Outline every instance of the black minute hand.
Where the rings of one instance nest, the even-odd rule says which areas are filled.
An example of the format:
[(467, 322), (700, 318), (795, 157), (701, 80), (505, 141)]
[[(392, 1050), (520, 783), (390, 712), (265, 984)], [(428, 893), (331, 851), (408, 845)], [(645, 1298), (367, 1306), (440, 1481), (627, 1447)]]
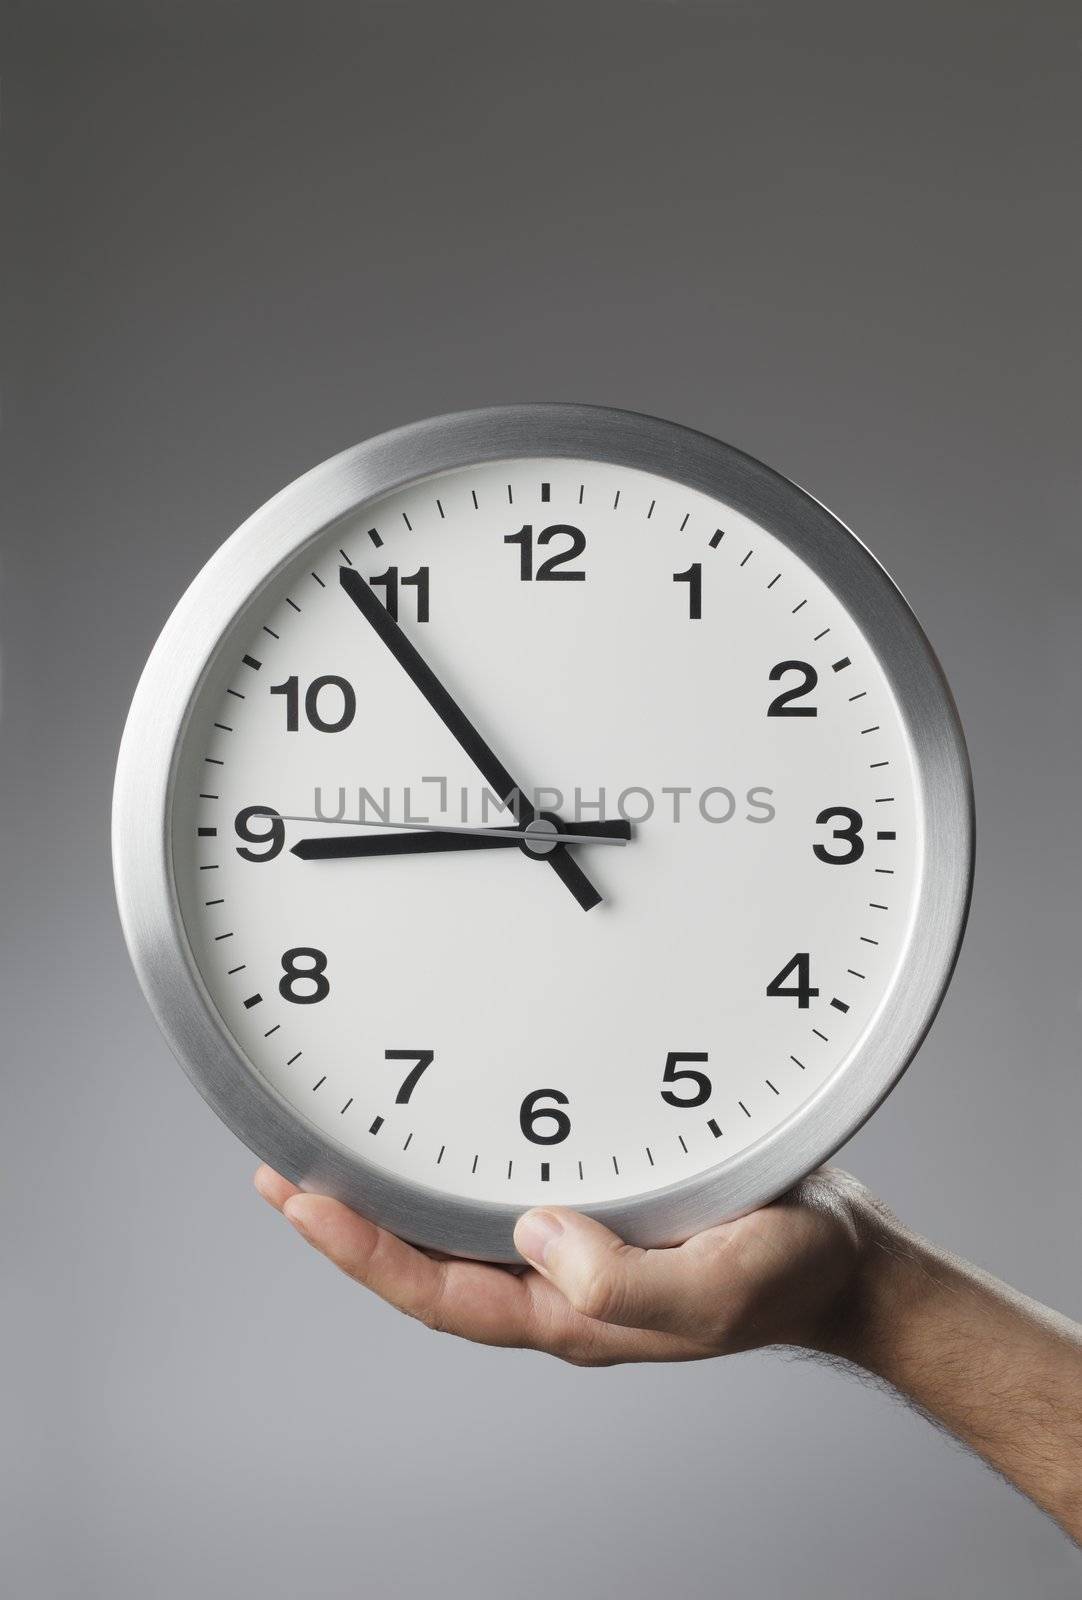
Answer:
[[(508, 804), (517, 794), (520, 826), (525, 827), (537, 816), (524, 793), (478, 731), (438, 679), (359, 572), (351, 568), (340, 568), (340, 580), (342, 587), (478, 769), (491, 788)], [(600, 903), (602, 896), (563, 846), (559, 846), (544, 857), (585, 911)]]

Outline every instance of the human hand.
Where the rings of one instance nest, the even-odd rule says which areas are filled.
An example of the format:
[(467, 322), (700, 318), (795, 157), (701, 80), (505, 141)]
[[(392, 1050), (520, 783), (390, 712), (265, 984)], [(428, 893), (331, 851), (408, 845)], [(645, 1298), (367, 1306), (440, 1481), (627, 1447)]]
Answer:
[(838, 1169), (821, 1169), (772, 1205), (668, 1249), (645, 1250), (627, 1245), (603, 1225), (572, 1210), (545, 1207), (520, 1218), (514, 1242), (530, 1266), (524, 1271), (437, 1256), (416, 1249), (333, 1200), (302, 1191), (264, 1165), (255, 1176), (257, 1190), (313, 1245), (355, 1280), (429, 1327), (481, 1343), (536, 1349), (580, 1366), (695, 1359), (782, 1344), (842, 1359), (896, 1389), (974, 1450), (1082, 1541), (1082, 1328), (926, 1242), (901, 1225), (859, 1182)]
[(776, 1344), (831, 1349), (836, 1325), (845, 1318), (865, 1245), (858, 1214), (869, 1203), (861, 1184), (836, 1169), (822, 1169), (770, 1207), (697, 1235), (678, 1248), (646, 1250), (627, 1245), (602, 1224), (572, 1210), (554, 1207), (526, 1212), (517, 1225), (514, 1241), (530, 1267), (520, 1272), (493, 1265), (435, 1257), (409, 1245), (334, 1200), (302, 1191), (264, 1165), (255, 1176), (256, 1189), (313, 1245), (353, 1279), (426, 1326), (485, 1344), (536, 1349), (577, 1365), (696, 1359)]

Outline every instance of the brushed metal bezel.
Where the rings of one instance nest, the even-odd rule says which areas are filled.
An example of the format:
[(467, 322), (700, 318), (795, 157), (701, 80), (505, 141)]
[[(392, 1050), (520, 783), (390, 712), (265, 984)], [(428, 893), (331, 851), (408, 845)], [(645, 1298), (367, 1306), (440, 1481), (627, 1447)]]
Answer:
[(945, 994), (964, 933), (973, 871), (973, 814), (970, 770), (960, 722), (940, 665), (909, 606), (882, 567), (849, 529), (796, 485), (742, 452), (683, 426), (634, 413), (574, 404), (542, 403), (475, 410), (430, 419), (375, 437), (315, 467), (256, 511), (211, 558), (181, 599), (156, 643), (137, 687), (120, 747), (113, 806), (114, 874), (121, 921), (136, 973), (166, 1039), (199, 1092), (251, 1151), (301, 1186), (335, 1195), (401, 1236), (431, 1248), (493, 1261), (517, 1261), (511, 1236), (520, 1207), (465, 1200), (389, 1175), (312, 1127), (250, 1066), (227, 1031), (194, 964), (176, 899), (170, 833), (173, 777), (189, 714), (203, 681), (232, 627), (290, 560), (334, 523), (360, 506), (418, 479), (479, 462), (544, 457), (581, 458), (644, 470), (713, 496), (763, 524), (813, 570), (842, 601), (881, 662), (912, 742), (919, 780), (925, 856), (913, 936), (886, 1005), (852, 1057), (791, 1118), (722, 1166), (643, 1196), (586, 1207), (627, 1239), (650, 1245), (669, 1244), (771, 1201), (838, 1149), (876, 1109), (914, 1057)]

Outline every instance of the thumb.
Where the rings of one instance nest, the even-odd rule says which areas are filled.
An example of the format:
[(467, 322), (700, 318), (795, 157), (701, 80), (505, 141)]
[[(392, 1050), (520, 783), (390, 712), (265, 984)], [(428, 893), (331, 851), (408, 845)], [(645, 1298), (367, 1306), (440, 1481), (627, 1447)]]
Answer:
[(627, 1244), (598, 1221), (571, 1210), (548, 1208), (524, 1213), (515, 1229), (515, 1244), (521, 1255), (559, 1289), (577, 1312), (594, 1320), (617, 1325), (684, 1334), (694, 1319), (691, 1275), (687, 1258), (679, 1249), (645, 1250)]

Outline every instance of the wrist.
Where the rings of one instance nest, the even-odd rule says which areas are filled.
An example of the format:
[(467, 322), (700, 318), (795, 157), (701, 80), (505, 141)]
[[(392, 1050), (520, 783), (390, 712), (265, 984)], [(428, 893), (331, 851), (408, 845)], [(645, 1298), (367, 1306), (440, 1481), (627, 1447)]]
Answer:
[(814, 1175), (797, 1200), (826, 1218), (834, 1232), (833, 1261), (845, 1264), (809, 1333), (807, 1322), (794, 1342), (819, 1354), (851, 1363), (893, 1387), (974, 1450), (1049, 1513), (1076, 1539), (1082, 1538), (1082, 1494), (1079, 1490), (1082, 1428), (1078, 1399), (1082, 1357), (1082, 1329), (911, 1233), (861, 1185), (844, 1173), (828, 1171)]
[(815, 1352), (849, 1362), (879, 1377), (889, 1378), (907, 1324), (920, 1315), (920, 1306), (940, 1290), (925, 1244), (901, 1224), (862, 1184), (839, 1173), (834, 1193), (849, 1243), (851, 1266), (839, 1292), (807, 1342)]

